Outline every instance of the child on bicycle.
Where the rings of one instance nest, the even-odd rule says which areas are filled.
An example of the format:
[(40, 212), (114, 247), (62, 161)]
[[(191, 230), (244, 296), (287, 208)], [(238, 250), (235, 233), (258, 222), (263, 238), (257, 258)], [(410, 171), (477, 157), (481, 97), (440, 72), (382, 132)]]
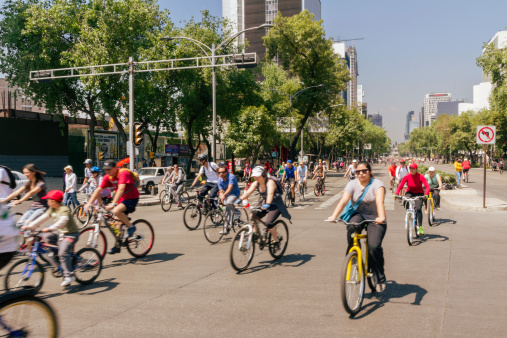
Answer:
[(44, 242), (55, 245), (58, 243), (59, 248), (58, 255), (63, 271), (64, 279), (60, 286), (64, 287), (70, 285), (75, 279), (72, 269), (72, 259), (71, 255), (74, 245), (77, 240), (79, 235), (79, 231), (71, 215), (70, 209), (62, 204), (64, 197), (63, 191), (55, 190), (51, 190), (47, 195), (41, 198), (47, 200), (49, 208), (44, 214), (21, 229), (26, 230), (34, 230), (46, 221), (52, 218), (54, 224), (42, 229)]

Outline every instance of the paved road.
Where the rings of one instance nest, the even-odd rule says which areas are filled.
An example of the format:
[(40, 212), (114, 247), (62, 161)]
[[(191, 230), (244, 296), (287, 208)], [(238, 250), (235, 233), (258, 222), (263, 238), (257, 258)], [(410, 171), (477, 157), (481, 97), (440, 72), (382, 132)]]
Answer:
[[(58, 309), (63, 337), (158, 336), (177, 337), (280, 336), (303, 337), (339, 336), (378, 336), (382, 337), (431, 336), (504, 336), (506, 327), (507, 305), (505, 253), (507, 229), (504, 225), (505, 212), (483, 213), (442, 209), (438, 214), (438, 226), (426, 229), (427, 235), (412, 247), (407, 245), (403, 224), (404, 213), (398, 203), (387, 197), (388, 231), (384, 241), (388, 287), (384, 293), (373, 295), (367, 292), (362, 311), (353, 319), (348, 316), (341, 305), (339, 289), (340, 270), (346, 247), (345, 230), (342, 225), (322, 222), (332, 211), (346, 180), (334, 177), (327, 182), (329, 195), (323, 198), (313, 196), (309, 202), (292, 210), (293, 223), (290, 227), (290, 241), (285, 257), (274, 262), (267, 251), (257, 251), (249, 270), (237, 275), (229, 263), (230, 239), (211, 246), (204, 238), (202, 230), (189, 231), (182, 225), (182, 211), (163, 213), (159, 206), (141, 207), (134, 218), (147, 218), (154, 225), (157, 236), (153, 250), (146, 258), (134, 260), (124, 250), (120, 255), (106, 256), (102, 273), (96, 283), (87, 287), (73, 286), (67, 291), (60, 290), (59, 281), (48, 276), (42, 295)], [(386, 180), (384, 167), (378, 167), (376, 177)]]

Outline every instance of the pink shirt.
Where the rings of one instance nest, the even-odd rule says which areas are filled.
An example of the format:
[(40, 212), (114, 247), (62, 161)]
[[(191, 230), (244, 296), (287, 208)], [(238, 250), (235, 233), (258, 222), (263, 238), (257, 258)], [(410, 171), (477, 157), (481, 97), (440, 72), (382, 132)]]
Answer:
[[(415, 193), (423, 193), (429, 196), (430, 188), (426, 179), (422, 174), (417, 173), (415, 174), (411, 174), (405, 175), (399, 185), (397, 190), (395, 194), (398, 195), (402, 188), (407, 182), (408, 187), (406, 192)], [(423, 190), (422, 185), (426, 186), (424, 192)]]
[(110, 187), (114, 187), (114, 191), (116, 192), (120, 184), (126, 184), (125, 190), (123, 194), (119, 199), (118, 204), (125, 200), (134, 199), (139, 198), (140, 194), (138, 190), (135, 186), (135, 180), (127, 169), (119, 169), (117, 176), (112, 178), (109, 175), (105, 175), (101, 183), (100, 187), (103, 189)]

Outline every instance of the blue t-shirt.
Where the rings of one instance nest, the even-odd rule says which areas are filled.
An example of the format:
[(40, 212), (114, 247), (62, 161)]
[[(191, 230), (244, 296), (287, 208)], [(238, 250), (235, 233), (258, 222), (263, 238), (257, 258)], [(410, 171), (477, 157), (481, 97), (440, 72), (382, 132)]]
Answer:
[(228, 173), (227, 178), (227, 179), (228, 180), (224, 181), (221, 176), (218, 180), (218, 186), (220, 190), (224, 190), (225, 192), (228, 188), (228, 185), (233, 185), (233, 188), (229, 195), (240, 196), (240, 190), (236, 177), (232, 174)]
[(285, 177), (288, 178), (295, 178), (295, 173), (296, 169), (293, 165), (292, 168), (289, 168), (287, 165), (285, 168)]

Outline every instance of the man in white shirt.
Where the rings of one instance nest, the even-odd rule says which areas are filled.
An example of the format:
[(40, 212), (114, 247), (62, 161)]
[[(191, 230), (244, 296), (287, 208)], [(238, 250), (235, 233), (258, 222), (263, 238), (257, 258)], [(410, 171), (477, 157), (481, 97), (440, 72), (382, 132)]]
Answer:
[(9, 177), (7, 170), (1, 167), (0, 168), (0, 200), (4, 199), (9, 196), (12, 192), (12, 189), (10, 188), (11, 180)]
[(202, 204), (203, 199), (208, 193), (210, 190), (210, 197), (215, 198), (218, 193), (218, 172), (217, 174), (218, 166), (213, 162), (207, 162), (208, 158), (207, 154), (203, 154), (198, 157), (201, 167), (199, 173), (196, 177), (190, 188), (193, 188), (196, 184), (200, 177), (204, 174), (206, 175), (206, 183), (202, 187), (198, 197)]

